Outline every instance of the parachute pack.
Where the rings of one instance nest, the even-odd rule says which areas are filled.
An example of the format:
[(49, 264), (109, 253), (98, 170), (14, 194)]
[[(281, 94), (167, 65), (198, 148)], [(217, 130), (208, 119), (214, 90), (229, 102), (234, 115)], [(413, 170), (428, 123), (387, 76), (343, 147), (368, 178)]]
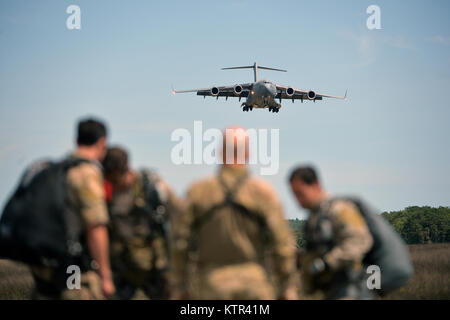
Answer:
[(364, 266), (377, 265), (381, 271), (381, 288), (376, 292), (382, 296), (399, 288), (406, 283), (413, 273), (413, 268), (406, 245), (399, 235), (387, 221), (379, 214), (360, 199), (355, 197), (347, 197), (345, 198), (335, 198), (331, 201), (339, 200), (350, 201), (356, 206), (363, 216), (373, 238), (373, 245), (371, 249), (366, 255), (363, 261)]
[(88, 160), (69, 158), (59, 162), (45, 161), (40, 161), (33, 164), (27, 169), (20, 180), (19, 185), (5, 206), (0, 221), (0, 257), (20, 261), (25, 263), (49, 266), (53, 268), (61, 268), (71, 264), (76, 264), (82, 266), (83, 249), (81, 237), (82, 226), (81, 217), (72, 210), (68, 210), (68, 200), (67, 175), (68, 170)]

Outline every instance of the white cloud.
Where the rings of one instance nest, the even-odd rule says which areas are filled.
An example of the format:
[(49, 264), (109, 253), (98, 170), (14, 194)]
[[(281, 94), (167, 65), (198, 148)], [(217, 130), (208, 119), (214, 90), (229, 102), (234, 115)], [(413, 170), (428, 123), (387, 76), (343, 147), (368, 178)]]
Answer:
[(352, 32), (340, 32), (340, 35), (347, 40), (353, 42), (356, 51), (360, 57), (360, 63), (363, 67), (374, 63), (377, 59), (380, 53), (384, 48), (388, 47), (407, 50), (415, 50), (414, 46), (404, 35), (390, 36), (386, 35), (378, 31), (369, 31), (363, 30), (359, 34)]
[(20, 148), (22, 146), (19, 144), (9, 144), (11, 145), (7, 145), (0, 149), (0, 162), (5, 158), (11, 153)]
[(450, 45), (450, 37), (448, 36), (436, 35), (432, 37), (427, 40), (440, 44), (445, 45)]
[(394, 37), (385, 37), (384, 40), (385, 43), (390, 46), (401, 49), (414, 50), (415, 50), (415, 48), (411, 42), (403, 36), (396, 36)]

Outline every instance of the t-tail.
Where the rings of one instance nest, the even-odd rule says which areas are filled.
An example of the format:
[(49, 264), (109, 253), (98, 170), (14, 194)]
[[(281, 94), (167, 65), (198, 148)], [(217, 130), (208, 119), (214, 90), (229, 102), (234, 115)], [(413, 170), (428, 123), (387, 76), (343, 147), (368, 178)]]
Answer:
[(255, 61), (254, 65), (250, 66), (231, 67), (227, 68), (222, 68), (222, 70), (241, 69), (253, 69), (254, 73), (254, 81), (257, 82), (258, 80), (258, 69), (270, 70), (274, 71), (287, 72), (287, 70), (272, 68), (260, 66)]

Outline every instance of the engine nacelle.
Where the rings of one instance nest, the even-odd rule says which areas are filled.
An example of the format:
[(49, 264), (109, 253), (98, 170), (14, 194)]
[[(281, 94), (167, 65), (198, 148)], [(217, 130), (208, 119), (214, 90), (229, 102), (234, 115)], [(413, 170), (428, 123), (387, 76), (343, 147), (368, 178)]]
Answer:
[(307, 96), (308, 99), (311, 100), (315, 100), (316, 98), (316, 94), (315, 92), (311, 90), (312, 91), (308, 91)]
[(216, 87), (212, 87), (210, 91), (212, 96), (217, 96), (219, 93), (219, 89)]
[(295, 92), (295, 91), (292, 87), (288, 87), (286, 90), (286, 95), (289, 97), (293, 96)]
[(242, 93), (243, 89), (241, 85), (235, 85), (234, 87), (234, 91), (235, 95), (240, 95)]

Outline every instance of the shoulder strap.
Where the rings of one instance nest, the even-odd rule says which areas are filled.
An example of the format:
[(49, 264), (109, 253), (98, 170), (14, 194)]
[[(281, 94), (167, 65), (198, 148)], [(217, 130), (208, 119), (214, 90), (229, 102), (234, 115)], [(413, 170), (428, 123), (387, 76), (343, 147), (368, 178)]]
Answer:
[[(220, 175), (218, 176), (218, 180), (224, 192), (224, 201), (220, 203), (214, 205), (203, 214), (202, 216), (195, 218), (192, 224), (192, 228), (197, 231), (204, 223), (212, 218), (212, 217), (218, 210), (228, 206), (235, 207), (239, 207), (239, 209), (244, 208), (246, 212), (248, 209), (236, 202), (234, 198), (237, 191), (243, 184), (248, 177), (248, 174), (245, 174), (237, 179), (231, 188), (227, 186), (222, 176)], [(238, 210), (239, 212), (242, 210)]]
[[(161, 206), (166, 209), (161, 199), (160, 195), (156, 186), (155, 180), (149, 176), (149, 172), (144, 169), (140, 171), (142, 182), (142, 191), (144, 198), (145, 205), (148, 209), (150, 228), (158, 233), (165, 238), (169, 237), (168, 236), (167, 223), (167, 217), (166, 210), (160, 211), (159, 208)], [(166, 241), (166, 248), (168, 251), (168, 245)]]
[(209, 209), (205, 213), (199, 217), (195, 218), (192, 224), (192, 230), (194, 230), (193, 234), (196, 234), (199, 229), (201, 228), (204, 223), (212, 218), (216, 212), (223, 208), (228, 207), (234, 208), (237, 213), (256, 222), (260, 228), (262, 234), (261, 238), (264, 243), (269, 243), (269, 235), (266, 221), (259, 213), (249, 209), (245, 206), (235, 200), (235, 194), (248, 178), (248, 173), (238, 178), (231, 189), (226, 185), (222, 177), (219, 175), (218, 179), (225, 193), (225, 198), (223, 202), (214, 205)]
[(160, 195), (156, 186), (154, 179), (150, 178), (147, 170), (140, 170), (142, 192), (145, 199), (146, 205), (148, 205), (153, 211), (157, 211), (158, 206), (162, 205), (162, 201), (161, 200)]
[(242, 216), (252, 220), (258, 224), (260, 237), (261, 240), (264, 245), (258, 253), (260, 261), (265, 265), (266, 261), (266, 257), (265, 253), (267, 249), (271, 244), (271, 235), (266, 221), (261, 214), (250, 209), (235, 200), (235, 195), (238, 190), (243, 184), (248, 177), (247, 173), (246, 175), (240, 177), (233, 185), (233, 189), (228, 188), (224, 182), (223, 178), (219, 175), (218, 179), (225, 193), (225, 200), (213, 206), (209, 210), (199, 217), (195, 218), (191, 226), (191, 232), (188, 243), (189, 260), (195, 260), (197, 257), (196, 251), (197, 247), (197, 237), (198, 231), (204, 223), (213, 217), (216, 212), (223, 208), (228, 207), (235, 209), (234, 212), (236, 212)]
[(248, 174), (246, 172), (245, 174), (239, 177), (238, 178), (231, 188), (227, 186), (223, 178), (223, 176), (219, 175), (218, 180), (222, 187), (225, 193), (225, 200), (228, 201), (234, 201), (234, 197), (239, 188), (242, 186), (247, 179), (248, 178)]
[(68, 157), (56, 163), (62, 167), (63, 170), (67, 172), (68, 170), (84, 163), (89, 163), (99, 168), (99, 170), (103, 170), (100, 164), (91, 160), (82, 158), (72, 157)]
[[(81, 219), (79, 215), (67, 207), (63, 214), (66, 231), (68, 255), (68, 260), (72, 264), (79, 264), (81, 268), (85, 270), (89, 269), (92, 259), (89, 252), (86, 248), (86, 239), (80, 235), (79, 225), (73, 221)], [(84, 163), (89, 163), (97, 167), (101, 170), (101, 167), (99, 163), (84, 158), (72, 157), (69, 156), (56, 163), (66, 178), (69, 170)], [(79, 221), (80, 225), (81, 221)]]

